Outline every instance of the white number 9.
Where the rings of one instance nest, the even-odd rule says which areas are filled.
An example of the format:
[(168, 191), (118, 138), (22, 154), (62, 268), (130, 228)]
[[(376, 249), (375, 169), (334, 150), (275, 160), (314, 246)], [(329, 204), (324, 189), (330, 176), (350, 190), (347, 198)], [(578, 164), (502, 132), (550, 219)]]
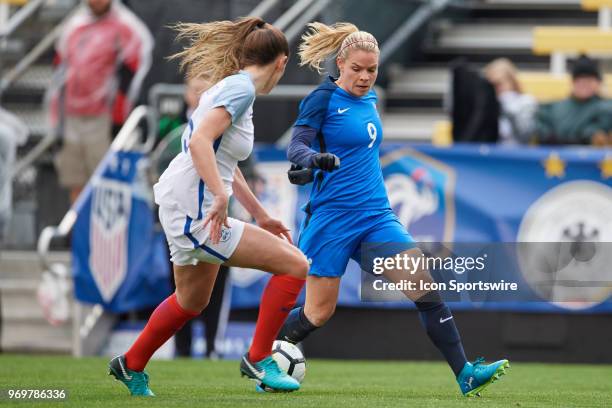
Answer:
[(369, 136), (371, 140), (370, 145), (369, 143), (368, 148), (372, 148), (372, 147), (376, 140), (377, 136), (377, 131), (376, 127), (373, 123), (369, 122), (367, 125), (367, 129)]

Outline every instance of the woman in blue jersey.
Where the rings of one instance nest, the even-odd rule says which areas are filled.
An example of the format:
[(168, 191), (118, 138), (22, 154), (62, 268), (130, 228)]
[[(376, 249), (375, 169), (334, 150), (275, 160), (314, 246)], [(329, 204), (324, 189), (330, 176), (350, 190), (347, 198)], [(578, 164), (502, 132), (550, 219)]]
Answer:
[[(160, 221), (166, 235), (174, 268), (176, 291), (156, 308), (139, 337), (125, 354), (110, 361), (110, 373), (126, 385), (132, 395), (152, 396), (144, 368), (155, 351), (189, 320), (201, 313), (207, 306), (220, 264), (265, 270), (276, 275), (269, 283), (262, 297), (258, 325), (260, 329), (241, 365), (241, 372), (267, 388), (286, 391), (299, 389), (299, 382), (280, 370), (270, 355), (273, 342), (300, 290), (308, 268), (307, 261), (301, 252), (292, 245), (288, 230), (282, 223), (269, 215), (249, 188), (237, 164), (248, 157), (253, 147), (253, 104), (256, 94), (268, 94), (283, 75), (289, 54), (288, 44), (283, 32), (255, 17), (231, 21), (178, 25), (179, 37), (191, 40), (190, 45), (177, 55), (190, 78), (203, 77), (214, 85), (202, 94), (182, 137), (182, 150), (172, 161), (154, 188), (156, 202), (159, 206)], [(253, 216), (258, 226), (249, 224), (227, 216), (229, 197), (233, 194)], [(287, 277), (292, 277), (289, 284), (281, 285)]]
[[(316, 169), (309, 203), (305, 207), (306, 217), (301, 227), (298, 245), (308, 259), (311, 265), (306, 282), (306, 299), (304, 307), (293, 309), (278, 337), (296, 343), (302, 340), (311, 332), (326, 323), (335, 311), (341, 277), (350, 258), (360, 263), (362, 244), (374, 243), (387, 251), (384, 256), (394, 256), (397, 252), (416, 257), (422, 256), (412, 238), (392, 211), (387, 196), (379, 159), (379, 149), (382, 139), (382, 126), (376, 106), (377, 96), (372, 88), (377, 77), (379, 53), (378, 43), (373, 36), (348, 23), (339, 23), (330, 27), (320, 23), (312, 23), (300, 46), (301, 65), (308, 65), (321, 73), (321, 63), (331, 55), (336, 55), (339, 78), (327, 77), (323, 83), (302, 101), (288, 150), (288, 159), (301, 167)], [(404, 294), (415, 302), (422, 322), (430, 338), (449, 363), (464, 395), (475, 395), (502, 374), (509, 361), (502, 360), (486, 365), (480, 359), (473, 363), (467, 362), (459, 335), (450, 311), (436, 291), (408, 290)], [(433, 282), (428, 270), (420, 269), (411, 274), (400, 270), (387, 271), (386, 276), (393, 281), (405, 280)]]

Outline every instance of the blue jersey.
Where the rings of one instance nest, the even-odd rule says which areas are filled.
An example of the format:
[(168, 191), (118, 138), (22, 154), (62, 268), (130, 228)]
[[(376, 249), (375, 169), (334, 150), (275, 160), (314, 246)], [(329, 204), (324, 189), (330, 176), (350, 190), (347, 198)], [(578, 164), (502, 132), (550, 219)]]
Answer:
[(317, 136), (311, 148), (316, 151), (332, 153), (339, 157), (341, 162), (340, 168), (330, 172), (317, 170), (310, 198), (309, 210), (324, 209), (363, 210), (390, 209), (379, 160), (379, 147), (382, 140), (382, 128), (380, 118), (376, 108), (377, 96), (373, 90), (363, 97), (355, 97), (335, 84), (332, 78), (328, 77), (324, 82), (301, 102), (299, 116), (294, 126), (307, 126), (317, 130)]

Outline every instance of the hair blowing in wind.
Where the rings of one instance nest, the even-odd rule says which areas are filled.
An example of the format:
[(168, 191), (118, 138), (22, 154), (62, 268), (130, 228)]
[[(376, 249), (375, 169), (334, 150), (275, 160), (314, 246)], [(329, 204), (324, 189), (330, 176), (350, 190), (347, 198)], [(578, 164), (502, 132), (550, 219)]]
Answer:
[[(206, 23), (178, 23), (171, 27), (178, 32), (177, 40), (187, 40), (189, 44), (181, 51), (169, 57), (169, 59), (180, 59), (180, 69), (186, 72), (188, 78), (202, 77), (214, 84), (223, 78), (237, 72), (245, 63), (245, 52), (248, 47), (247, 38), (256, 30), (262, 28), (278, 31), (258, 17), (247, 17), (232, 21), (217, 21)], [(276, 38), (279, 33), (274, 33)]]
[(308, 30), (302, 37), (302, 41), (299, 47), (300, 66), (308, 65), (320, 74), (324, 69), (320, 66), (328, 57), (337, 53), (339, 58), (346, 58), (350, 50), (355, 49), (361, 49), (367, 51), (379, 52), (378, 47), (378, 43), (373, 35), (364, 31), (360, 31), (358, 27), (353, 24), (344, 22), (336, 23), (330, 26), (319, 22), (308, 23)]

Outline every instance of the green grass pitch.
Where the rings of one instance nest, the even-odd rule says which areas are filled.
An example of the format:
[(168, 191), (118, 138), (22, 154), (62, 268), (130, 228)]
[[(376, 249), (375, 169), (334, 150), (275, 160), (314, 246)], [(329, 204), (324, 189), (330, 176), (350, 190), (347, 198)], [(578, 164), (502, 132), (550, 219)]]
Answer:
[(469, 399), (461, 396), (458, 387), (446, 365), (440, 362), (405, 362), (308, 360), (306, 378), (300, 391), (289, 394), (263, 394), (255, 392), (254, 383), (239, 377), (238, 362), (197, 360), (152, 361), (147, 369), (151, 377), (151, 388), (158, 396), (152, 399), (130, 397), (125, 387), (107, 375), (107, 359), (99, 358), (75, 359), (63, 356), (13, 355), (0, 355), (0, 387), (5, 393), (8, 388), (65, 389), (68, 393), (68, 400), (61, 402), (10, 402), (5, 398), (0, 401), (0, 406), (25, 407), (29, 406), (96, 407), (191, 407), (317, 407), (464, 407), (603, 407), (612, 405), (612, 366), (512, 363), (507, 375), (484, 391), (482, 397)]

